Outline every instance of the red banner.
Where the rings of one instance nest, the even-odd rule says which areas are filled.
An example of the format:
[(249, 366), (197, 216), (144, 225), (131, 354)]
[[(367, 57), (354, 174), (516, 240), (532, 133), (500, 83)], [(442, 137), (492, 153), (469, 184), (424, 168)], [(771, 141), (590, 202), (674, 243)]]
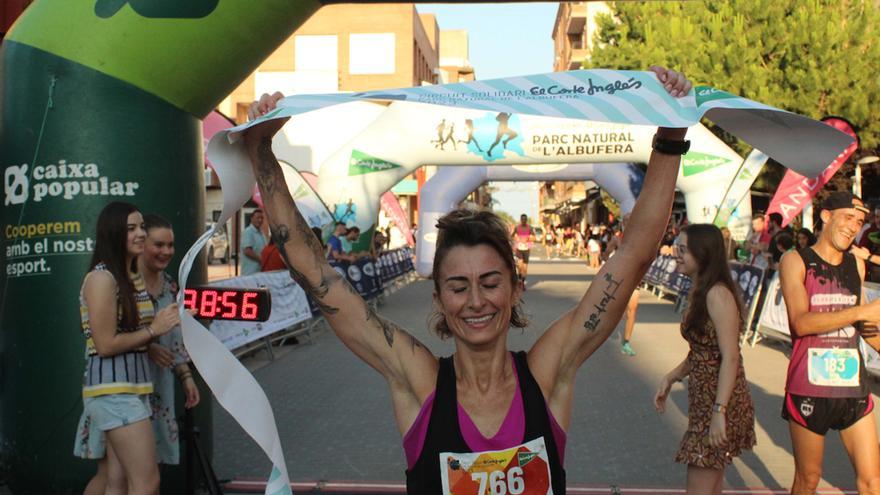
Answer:
[(787, 170), (767, 210), (767, 214), (776, 212), (781, 214), (783, 218), (783, 227), (787, 226), (815, 196), (818, 191), (822, 188), (858, 148), (858, 137), (849, 123), (843, 119), (832, 117), (821, 119), (825, 123), (855, 138), (852, 144), (843, 151), (819, 176), (809, 179), (791, 170)]
[(397, 227), (404, 235), (409, 245), (413, 246), (415, 242), (406, 214), (403, 210), (394, 194), (389, 191), (381, 196), (380, 200), (381, 208)]

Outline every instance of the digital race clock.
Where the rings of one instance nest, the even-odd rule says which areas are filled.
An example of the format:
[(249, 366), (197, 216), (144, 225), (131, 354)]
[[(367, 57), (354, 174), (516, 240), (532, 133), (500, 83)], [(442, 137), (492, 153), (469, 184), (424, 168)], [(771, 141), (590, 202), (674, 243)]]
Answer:
[(268, 320), (271, 312), (271, 298), (269, 289), (213, 287), (193, 287), (185, 289), (184, 296), (184, 308), (197, 310), (196, 318), (220, 320), (234, 320), (260, 322)]

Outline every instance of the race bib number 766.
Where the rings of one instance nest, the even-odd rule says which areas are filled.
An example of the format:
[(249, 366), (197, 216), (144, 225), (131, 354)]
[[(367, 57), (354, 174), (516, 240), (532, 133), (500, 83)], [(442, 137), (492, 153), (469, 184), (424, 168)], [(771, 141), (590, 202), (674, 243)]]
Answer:
[(543, 437), (533, 440), (513, 448), (504, 450), (473, 453), (451, 453), (445, 452), (440, 454), (440, 464), (443, 493), (449, 495), (552, 495), (549, 462)]

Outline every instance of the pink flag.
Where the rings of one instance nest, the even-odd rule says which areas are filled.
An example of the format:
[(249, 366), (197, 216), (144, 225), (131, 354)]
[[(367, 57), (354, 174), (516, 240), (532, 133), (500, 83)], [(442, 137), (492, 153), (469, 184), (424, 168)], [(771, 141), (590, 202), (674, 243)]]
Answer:
[(776, 212), (781, 214), (783, 218), (783, 227), (787, 226), (803, 209), (823, 186), (827, 183), (842, 165), (858, 149), (858, 137), (849, 123), (843, 119), (832, 117), (821, 119), (825, 123), (855, 138), (852, 144), (843, 151), (819, 176), (809, 179), (791, 170), (787, 170), (768, 208), (767, 214)]
[[(218, 111), (214, 109), (203, 121), (203, 148), (206, 152), (209, 141), (219, 131), (227, 129), (236, 125), (236, 123)], [(205, 162), (207, 167), (213, 168), (213, 167), (207, 157), (207, 153), (205, 153)]]
[(381, 196), (380, 200), (381, 208), (385, 213), (400, 230), (404, 235), (410, 247), (415, 243), (410, 225), (406, 215), (394, 194), (389, 191)]

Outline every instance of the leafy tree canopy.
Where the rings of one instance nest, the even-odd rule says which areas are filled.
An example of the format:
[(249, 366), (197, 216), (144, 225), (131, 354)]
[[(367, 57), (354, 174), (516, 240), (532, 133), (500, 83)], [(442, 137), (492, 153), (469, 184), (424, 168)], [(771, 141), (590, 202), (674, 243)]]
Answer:
[(880, 148), (880, 120), (875, 117), (880, 97), (880, 3), (870, 0), (707, 0), (676, 2), (610, 2), (612, 14), (599, 16), (591, 57), (584, 64), (585, 68), (596, 67), (641, 70), (657, 64), (682, 70), (696, 83), (706, 84), (774, 106), (818, 119), (828, 115), (842, 116), (855, 124), (860, 137), (862, 152)]

